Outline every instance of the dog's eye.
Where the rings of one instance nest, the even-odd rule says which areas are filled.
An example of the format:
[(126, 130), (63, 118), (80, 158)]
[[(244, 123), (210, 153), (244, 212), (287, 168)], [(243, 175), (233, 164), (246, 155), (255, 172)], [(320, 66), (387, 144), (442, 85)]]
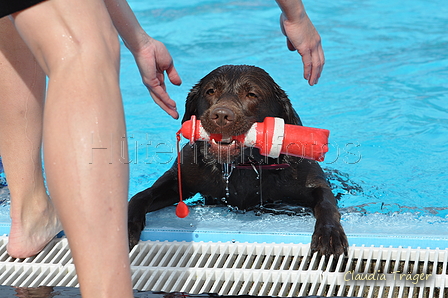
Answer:
[(211, 88), (207, 90), (206, 93), (208, 95), (213, 95), (215, 92), (215, 90)]
[(256, 99), (257, 97), (258, 96), (254, 93), (251, 92), (247, 94), (247, 97), (250, 99)]

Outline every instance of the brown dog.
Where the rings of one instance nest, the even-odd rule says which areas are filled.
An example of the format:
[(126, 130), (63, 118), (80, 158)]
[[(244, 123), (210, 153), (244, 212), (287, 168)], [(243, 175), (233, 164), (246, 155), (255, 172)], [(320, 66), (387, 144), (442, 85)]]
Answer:
[[(224, 200), (226, 204), (242, 210), (249, 210), (260, 204), (260, 192), (264, 203), (281, 200), (286, 203), (312, 208), (316, 219), (315, 229), (312, 237), (311, 248), (323, 255), (339, 255), (347, 252), (348, 243), (340, 221), (340, 215), (336, 206), (336, 201), (323, 172), (317, 162), (310, 160), (291, 156), (283, 155), (276, 159), (270, 158), (260, 155), (258, 149), (243, 147), (235, 141), (224, 142), (196, 142), (194, 146), (185, 145), (182, 150), (183, 161), (181, 165), (183, 194), (184, 200), (200, 192), (205, 199), (205, 203), (211, 203), (215, 199)], [(267, 117), (282, 117), (286, 124), (302, 125), (300, 119), (294, 110), (286, 94), (265, 71), (257, 67), (241, 65), (226, 65), (216, 69), (203, 78), (188, 94), (183, 122), (195, 115), (208, 133), (222, 134), (224, 139), (243, 134), (256, 122), (261, 122)], [(158, 179), (153, 186), (135, 195), (129, 202), (129, 235), (131, 249), (139, 240), (141, 232), (145, 225), (145, 214), (175, 204), (179, 199), (177, 169), (177, 161), (173, 166)], [(286, 165), (279, 168), (272, 165)], [(258, 182), (262, 178), (263, 184)]]

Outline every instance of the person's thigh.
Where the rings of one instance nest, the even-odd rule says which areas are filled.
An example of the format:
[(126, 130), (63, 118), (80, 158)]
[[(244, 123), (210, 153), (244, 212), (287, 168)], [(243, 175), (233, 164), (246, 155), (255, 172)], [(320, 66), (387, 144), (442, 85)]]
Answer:
[[(102, 0), (78, 0), (74, 1), (58, 0), (52, 0), (40, 3), (27, 9), (12, 15), (16, 28), (31, 50), (46, 73), (51, 77), (51, 71), (60, 66), (64, 66), (64, 61), (70, 63), (73, 59), (78, 60), (81, 53), (87, 59), (93, 59), (113, 61), (118, 70), (118, 54), (119, 48), (118, 37), (107, 10)], [(94, 61), (84, 61), (90, 63)]]

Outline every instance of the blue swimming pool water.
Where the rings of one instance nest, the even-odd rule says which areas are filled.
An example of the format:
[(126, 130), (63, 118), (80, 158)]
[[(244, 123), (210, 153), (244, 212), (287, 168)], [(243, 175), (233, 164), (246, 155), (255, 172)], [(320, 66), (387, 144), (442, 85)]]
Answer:
[[(402, 1), (324, 1), (305, 3), (310, 17), (321, 34), (326, 57), (325, 69), (317, 86), (309, 87), (302, 78), (301, 60), (298, 54), (286, 51), (284, 38), (278, 28), (279, 10), (274, 1), (179, 1), (161, 3), (144, 1), (129, 1), (143, 25), (152, 36), (164, 42), (170, 50), (183, 81), (182, 87), (169, 86), (169, 92), (183, 112), (183, 103), (189, 88), (208, 72), (223, 64), (252, 64), (265, 68), (288, 94), (305, 125), (331, 129), (330, 151), (322, 166), (331, 170), (336, 169), (344, 174), (337, 176), (359, 186), (358, 190), (342, 195), (340, 207), (383, 213), (394, 211), (434, 214), (444, 217), (448, 214), (447, 152), (448, 126), (448, 37), (448, 6), (439, 1), (414, 0), (402, 5)], [(172, 120), (157, 109), (142, 86), (131, 56), (124, 51), (122, 81), (130, 137), (134, 136), (138, 144), (139, 162), (132, 166), (131, 194), (143, 188), (165, 171), (174, 157), (175, 134), (180, 122)], [(151, 143), (149, 155), (144, 151), (146, 136)], [(135, 148), (135, 142), (131, 139), (130, 145)], [(145, 158), (151, 165), (142, 164)]]
[[(309, 87), (302, 78), (302, 67), (299, 55), (286, 50), (285, 41), (278, 27), (279, 10), (274, 1), (178, 1), (162, 3), (130, 2), (144, 26), (152, 36), (164, 42), (170, 51), (183, 81), (182, 87), (167, 86), (170, 94), (177, 102), (181, 113), (187, 92), (198, 80), (214, 68), (224, 64), (250, 64), (264, 67), (288, 94), (305, 125), (331, 129), (330, 151), (322, 165), (328, 172), (343, 214), (342, 221), (352, 243), (362, 244), (446, 247), (448, 234), (448, 179), (446, 158), (448, 151), (448, 60), (446, 52), (448, 45), (448, 6), (439, 1), (412, 0), (403, 5), (401, 1), (333, 1), (305, 2), (308, 13), (322, 37), (326, 58), (325, 68), (318, 86)], [(164, 211), (148, 216), (148, 228), (143, 235), (148, 239), (216, 240), (246, 239), (253, 230), (262, 235), (250, 235), (254, 241), (308, 240), (314, 223), (312, 217), (296, 217), (229, 213), (226, 209), (196, 207), (187, 220), (174, 219), (173, 211)], [(147, 187), (167, 169), (175, 157), (175, 133), (181, 125), (162, 113), (151, 101), (142, 86), (131, 56), (124, 51), (122, 80), (129, 129), (131, 156), (136, 161), (131, 167), (131, 195)], [(416, 242), (391, 239), (397, 235), (413, 238)]]
[[(399, 0), (359, 1), (352, 0), (304, 2), (309, 15), (322, 37), (326, 58), (325, 68), (318, 85), (311, 87), (302, 78), (302, 67), (299, 54), (288, 51), (278, 25), (279, 9), (273, 0), (247, 1), (201, 0), (191, 1), (175, 0), (159, 1), (129, 0), (130, 4), (144, 28), (155, 38), (165, 43), (172, 55), (183, 82), (182, 87), (168, 86), (168, 90), (182, 114), (184, 100), (191, 86), (213, 69), (224, 64), (250, 64), (264, 68), (289, 95), (305, 125), (330, 129), (330, 151), (322, 165), (327, 171), (335, 192), (340, 198), (339, 205), (343, 213), (342, 221), (348, 234), (403, 235), (430, 237), (435, 241), (448, 238), (448, 177), (446, 157), (448, 153), (448, 16), (448, 7), (443, 0), (430, 1), (418, 0), (403, 2)], [(129, 52), (123, 46), (121, 82), (127, 119), (131, 166), (130, 196), (146, 188), (168, 169), (175, 158), (175, 132), (180, 128), (180, 120), (173, 120), (157, 107), (142, 84), (138, 71)], [(187, 219), (176, 219), (171, 209), (148, 216), (148, 226), (147, 237), (165, 237), (168, 231), (188, 234), (187, 239), (197, 238), (207, 240), (207, 235), (221, 236), (230, 230), (229, 240), (236, 232), (245, 234), (258, 229), (262, 233), (305, 233), (307, 241), (313, 225), (312, 217), (236, 214), (224, 209), (215, 209), (198, 206)], [(373, 244), (389, 244), (381, 241)]]

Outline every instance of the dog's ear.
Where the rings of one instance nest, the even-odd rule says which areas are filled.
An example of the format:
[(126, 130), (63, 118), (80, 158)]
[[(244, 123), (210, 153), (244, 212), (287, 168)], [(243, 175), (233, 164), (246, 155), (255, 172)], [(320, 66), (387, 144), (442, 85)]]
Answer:
[(285, 121), (286, 124), (302, 125), (300, 118), (297, 113), (292, 106), (292, 105), (285, 91), (283, 90), (276, 84), (275, 89), (276, 98), (283, 109), (283, 113), (282, 117)]
[(199, 82), (191, 89), (187, 97), (185, 107), (185, 112), (182, 121), (182, 123), (190, 119), (192, 115), (198, 115), (198, 103), (200, 95), (201, 82)]

